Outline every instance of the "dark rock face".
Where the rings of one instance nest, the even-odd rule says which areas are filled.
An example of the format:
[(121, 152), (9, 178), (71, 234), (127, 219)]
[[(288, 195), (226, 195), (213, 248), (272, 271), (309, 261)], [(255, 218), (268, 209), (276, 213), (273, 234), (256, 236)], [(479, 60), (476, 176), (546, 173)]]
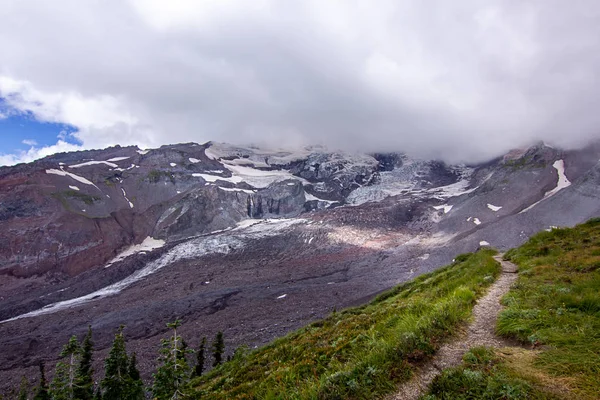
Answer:
[[(382, 290), (450, 262), (456, 254), (477, 249), (484, 241), (502, 250), (520, 244), (537, 231), (555, 226), (572, 225), (600, 214), (600, 145), (577, 151), (560, 151), (541, 144), (477, 166), (455, 166), (436, 161), (414, 160), (402, 154), (354, 155), (310, 149), (295, 153), (236, 147), (217, 143), (198, 144), (188, 143), (148, 150), (126, 147), (54, 155), (30, 164), (0, 169), (0, 322), (0, 379), (0, 394), (27, 372), (34, 374), (39, 357), (52, 363), (70, 334), (84, 334), (87, 324), (92, 324), (100, 352), (97, 357), (99, 365), (117, 326), (126, 324), (131, 350), (137, 350), (143, 375), (148, 378), (165, 323), (179, 317), (183, 320), (182, 333), (192, 342), (223, 329), (230, 350), (240, 344), (259, 345), (337, 309), (362, 303)], [(133, 249), (130, 256), (112, 260), (119, 252), (150, 237), (163, 240), (158, 249)], [(556, 190), (561, 178), (570, 184)]]

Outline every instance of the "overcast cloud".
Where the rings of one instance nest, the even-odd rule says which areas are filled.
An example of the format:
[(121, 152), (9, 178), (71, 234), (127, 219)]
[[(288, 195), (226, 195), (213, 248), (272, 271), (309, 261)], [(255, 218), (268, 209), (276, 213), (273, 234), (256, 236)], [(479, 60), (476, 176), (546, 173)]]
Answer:
[[(589, 139), (600, 137), (600, 4), (597, 0), (567, 2), (560, 0), (417, 0), (413, 1), (305, 0), (301, 1), (241, 0), (53, 0), (3, 0), (0, 10), (0, 94), (17, 110), (30, 110), (39, 120), (72, 124), (79, 128), (77, 135), (85, 148), (132, 144), (148, 147), (174, 142), (215, 140), (237, 143), (255, 143), (281, 147), (305, 144), (324, 144), (338, 149), (371, 151), (405, 151), (425, 157), (438, 157), (451, 161), (480, 161), (540, 139), (565, 148), (584, 145)], [(32, 148), (32, 152), (48, 152), (75, 147), (58, 139), (53, 150)]]

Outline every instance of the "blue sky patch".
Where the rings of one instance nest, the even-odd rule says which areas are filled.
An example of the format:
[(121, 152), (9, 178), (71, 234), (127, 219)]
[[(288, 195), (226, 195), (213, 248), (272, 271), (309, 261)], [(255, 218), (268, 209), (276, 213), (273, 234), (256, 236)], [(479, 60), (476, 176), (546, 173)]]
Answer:
[(0, 97), (0, 113), (7, 118), (0, 118), (0, 154), (9, 154), (29, 149), (33, 145), (37, 147), (41, 147), (56, 144), (59, 134), (64, 141), (75, 144), (81, 144), (72, 134), (78, 131), (76, 127), (66, 124), (42, 122), (36, 119), (32, 113), (16, 111), (6, 106)]

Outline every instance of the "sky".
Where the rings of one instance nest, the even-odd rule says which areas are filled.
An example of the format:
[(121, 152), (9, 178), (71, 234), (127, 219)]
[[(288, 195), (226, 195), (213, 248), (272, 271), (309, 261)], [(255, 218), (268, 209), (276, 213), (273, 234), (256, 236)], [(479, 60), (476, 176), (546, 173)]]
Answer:
[(218, 141), (283, 148), (317, 144), (348, 151), (402, 151), (416, 156), (456, 162), (480, 162), (541, 140), (555, 146), (574, 149), (600, 137), (600, 3), (595, 0), (379, 0), (375, 2), (362, 0), (169, 0), (2, 0), (0, 18), (0, 165), (29, 161), (59, 151), (108, 147), (115, 144), (154, 147), (169, 143)]

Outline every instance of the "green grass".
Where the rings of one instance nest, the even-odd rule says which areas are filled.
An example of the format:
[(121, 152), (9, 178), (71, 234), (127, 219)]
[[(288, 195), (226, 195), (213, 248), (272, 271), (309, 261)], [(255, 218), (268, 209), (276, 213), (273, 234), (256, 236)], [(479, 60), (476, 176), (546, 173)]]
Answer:
[(463, 358), (463, 363), (460, 367), (446, 369), (434, 379), (430, 386), (428, 394), (422, 396), (419, 400), (439, 400), (488, 399), (520, 399), (527, 400), (556, 399), (556, 396), (541, 389), (539, 383), (524, 379), (520, 373), (509, 367), (504, 358), (493, 349), (482, 347), (476, 347), (467, 352)]
[(61, 202), (66, 209), (69, 209), (68, 205), (66, 202), (66, 198), (70, 198), (78, 200), (83, 202), (87, 205), (90, 205), (97, 201), (102, 199), (98, 196), (92, 195), (88, 195), (75, 190), (67, 190), (53, 193), (51, 195)]
[(500, 315), (497, 329), (500, 334), (518, 339), (542, 350), (534, 364), (538, 368), (557, 377), (569, 378), (577, 395), (583, 398), (600, 398), (600, 219), (595, 219), (571, 229), (559, 229), (538, 234), (520, 248), (511, 251), (504, 256), (519, 265), (519, 278), (515, 287), (503, 300), (507, 307)]
[(534, 158), (531, 156), (525, 156), (520, 158), (512, 160), (507, 160), (504, 165), (506, 168), (510, 168), (513, 171), (523, 169), (527, 167), (536, 168), (544, 168), (548, 165), (545, 161), (541, 160), (534, 161)]
[[(573, 399), (600, 399), (600, 219), (594, 219), (570, 229), (558, 229), (537, 234), (521, 247), (508, 252), (504, 257), (520, 266), (518, 281), (503, 299), (503, 303), (506, 307), (500, 314), (497, 325), (497, 332), (503, 336), (520, 340), (526, 348), (507, 348), (495, 351), (478, 349), (472, 350), (461, 367), (445, 370), (431, 385), (429, 394), (423, 399), (488, 399), (550, 399), (554, 398)], [(485, 354), (485, 362), (472, 363), (472, 355), (477, 352)]]
[(402, 285), (380, 296), (368, 305), (335, 313), (323, 320), (312, 324), (251, 353), (238, 352), (233, 360), (192, 381), (188, 392), (194, 398), (227, 399), (353, 399), (371, 398), (394, 391), (398, 383), (406, 380), (411, 376), (414, 366), (432, 355), (446, 338), (455, 333), (470, 316), (475, 301), (495, 279), (501, 270), (492, 257), (494, 250), (483, 250), (471, 255), (460, 255), (455, 263)]

